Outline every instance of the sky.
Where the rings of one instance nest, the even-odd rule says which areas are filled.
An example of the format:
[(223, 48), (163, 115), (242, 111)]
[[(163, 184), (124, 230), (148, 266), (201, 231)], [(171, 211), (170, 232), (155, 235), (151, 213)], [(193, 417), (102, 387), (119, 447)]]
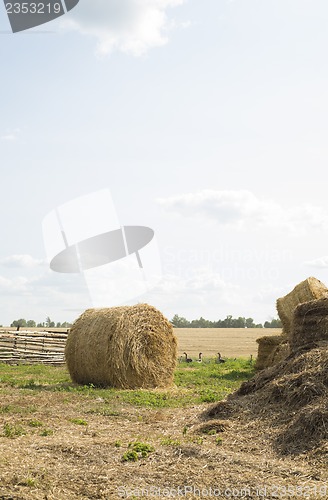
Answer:
[(188, 318), (224, 319), (227, 315), (251, 317), (258, 323), (277, 317), (275, 301), (304, 279), (313, 275), (328, 285), (328, 214), (327, 179), (328, 153), (328, 29), (328, 3), (324, 0), (83, 0), (66, 15), (44, 25), (19, 33), (12, 33), (4, 6), (0, 5), (0, 165), (1, 171), (0, 324), (8, 325), (15, 319), (72, 321), (91, 304), (84, 276), (51, 271), (42, 230), (45, 216), (65, 203), (108, 188), (120, 225), (141, 225), (154, 229), (161, 263), (161, 276), (151, 290), (121, 303), (149, 302), (171, 319), (174, 314)]

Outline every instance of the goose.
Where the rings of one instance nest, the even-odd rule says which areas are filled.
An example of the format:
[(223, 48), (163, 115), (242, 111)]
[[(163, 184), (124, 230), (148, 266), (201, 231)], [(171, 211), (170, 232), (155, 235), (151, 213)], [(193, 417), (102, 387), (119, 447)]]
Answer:
[(221, 363), (225, 363), (225, 360), (221, 358), (221, 355), (218, 351), (217, 355), (218, 353), (218, 359), (217, 357), (216, 362), (217, 364)]
[(199, 356), (199, 357), (197, 361), (198, 362), (202, 362), (202, 354), (200, 351)]
[(184, 360), (188, 363), (192, 362), (192, 360), (190, 357), (189, 359), (186, 352), (182, 353), (184, 354), (186, 359)]

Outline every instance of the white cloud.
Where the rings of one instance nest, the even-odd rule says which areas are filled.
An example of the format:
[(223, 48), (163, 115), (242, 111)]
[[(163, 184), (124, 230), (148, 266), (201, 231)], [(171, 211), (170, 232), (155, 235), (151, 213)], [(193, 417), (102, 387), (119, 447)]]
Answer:
[(8, 132), (0, 137), (0, 140), (6, 142), (14, 142), (18, 140), (20, 129), (15, 129), (9, 132)]
[(273, 201), (258, 198), (252, 192), (244, 190), (226, 191), (203, 190), (195, 193), (189, 193), (163, 199), (156, 200), (165, 210), (187, 217), (196, 217), (214, 221), (219, 225), (242, 229), (253, 228), (274, 228), (287, 229), (293, 232), (302, 233), (309, 228), (328, 229), (328, 213), (322, 208), (307, 204), (290, 207), (284, 207)]
[(304, 262), (304, 265), (311, 267), (318, 268), (328, 268), (328, 256), (325, 256), (321, 257), (314, 259), (313, 260)]
[(8, 278), (0, 276), (0, 294), (2, 306), (2, 311), (0, 321), (1, 324), (8, 325), (15, 319), (22, 317), (28, 319), (32, 318), (38, 322), (45, 320), (46, 316), (50, 316), (55, 322), (60, 321), (73, 321), (80, 314), (91, 305), (85, 286), (75, 275), (59, 275), (48, 270), (37, 276), (28, 277), (24, 276), (20, 276)]
[(0, 276), (0, 295), (5, 295), (5, 296), (9, 295), (24, 294), (28, 291), (28, 279), (24, 277), (18, 277), (11, 279), (6, 278), (2, 276)]
[(197, 295), (216, 293), (219, 293), (230, 301), (232, 296), (238, 289), (238, 287), (227, 283), (218, 273), (212, 272), (208, 269), (195, 269), (191, 275), (187, 277), (171, 274), (164, 275), (161, 281), (154, 287), (153, 292), (156, 293), (171, 295), (172, 294), (183, 294), (185, 298), (188, 294)]
[[(293, 289), (295, 285), (276, 286), (271, 284), (269, 284), (260, 287), (256, 292), (251, 294), (251, 297), (254, 302), (255, 303), (259, 302), (275, 304), (278, 297), (281, 297), (287, 294), (291, 290)], [(277, 318), (277, 312), (275, 316)]]
[(5, 267), (16, 268), (32, 268), (40, 266), (45, 264), (46, 263), (42, 260), (33, 258), (32, 256), (24, 254), (19, 254), (21, 255), (14, 255), (4, 258), (0, 260), (0, 264)]
[(113, 51), (117, 50), (137, 56), (145, 54), (150, 48), (165, 45), (168, 41), (168, 32), (176, 26), (174, 20), (170, 19), (166, 9), (183, 4), (185, 0), (81, 0), (76, 8), (61, 22), (64, 29), (75, 30), (84, 35), (95, 37), (97, 41), (97, 54), (103, 56), (109, 54)]

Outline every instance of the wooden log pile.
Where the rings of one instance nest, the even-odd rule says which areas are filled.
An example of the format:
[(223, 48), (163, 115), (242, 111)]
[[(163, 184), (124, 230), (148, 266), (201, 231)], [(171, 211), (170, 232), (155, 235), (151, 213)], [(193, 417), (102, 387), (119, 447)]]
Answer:
[(20, 330), (18, 331), (4, 331), (0, 332), (0, 363), (15, 364), (19, 364), (23, 363), (30, 364), (43, 364), (58, 365), (65, 364), (65, 356), (64, 354), (67, 337), (67, 332), (37, 331)]

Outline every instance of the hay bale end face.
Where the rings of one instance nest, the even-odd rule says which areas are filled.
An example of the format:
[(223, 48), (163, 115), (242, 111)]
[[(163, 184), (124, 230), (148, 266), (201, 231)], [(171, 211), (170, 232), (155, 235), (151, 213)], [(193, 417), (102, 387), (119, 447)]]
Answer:
[(278, 346), (286, 342), (286, 336), (280, 335), (274, 336), (265, 336), (258, 339), (255, 341), (259, 344), (258, 351), (258, 355), (255, 366), (256, 370), (261, 370), (275, 364), (273, 355)]
[(283, 332), (289, 335), (291, 334), (292, 324), (295, 307), (302, 303), (328, 296), (328, 289), (321, 281), (313, 277), (309, 277), (297, 285), (292, 291), (282, 298), (277, 299), (276, 305), (279, 317), (283, 325)]
[(289, 341), (285, 340), (274, 348), (269, 359), (268, 360), (269, 366), (273, 366), (279, 363), (285, 359), (290, 355), (290, 348)]
[(290, 339), (291, 348), (294, 350), (307, 344), (320, 341), (328, 341), (328, 296), (320, 299), (307, 302), (296, 307), (294, 313), (291, 336)]
[(88, 309), (75, 321), (68, 335), (65, 351), (67, 366), (71, 377), (74, 382), (81, 384), (93, 384), (99, 386), (108, 386), (125, 389), (165, 387), (172, 385), (177, 356), (177, 342), (171, 323), (155, 308), (147, 304), (136, 304), (138, 305), (96, 309)]

